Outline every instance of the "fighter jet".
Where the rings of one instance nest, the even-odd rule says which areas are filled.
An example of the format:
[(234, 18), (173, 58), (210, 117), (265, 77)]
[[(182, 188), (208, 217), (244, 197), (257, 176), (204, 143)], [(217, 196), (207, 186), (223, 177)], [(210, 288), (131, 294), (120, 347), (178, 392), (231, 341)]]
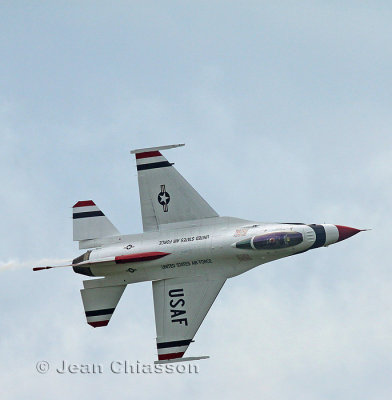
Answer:
[[(183, 357), (205, 317), (227, 279), (234, 277), (262, 264), (339, 242), (356, 234), (362, 230), (340, 225), (293, 223), (263, 223), (230, 217), (221, 217), (183, 177), (163, 155), (161, 151), (183, 146), (183, 144), (131, 150), (136, 159), (143, 229), (143, 234), (122, 235), (92, 200), (78, 201), (73, 207), (73, 240), (79, 242), (79, 248), (88, 250), (68, 264), (76, 273), (98, 278), (83, 281), (81, 295), (87, 321), (94, 328), (107, 326), (127, 285), (145, 281), (152, 281), (152, 287), (156, 328), (157, 363), (164, 363), (199, 359), (208, 357)], [(55, 266), (33, 268), (37, 270), (55, 268)]]

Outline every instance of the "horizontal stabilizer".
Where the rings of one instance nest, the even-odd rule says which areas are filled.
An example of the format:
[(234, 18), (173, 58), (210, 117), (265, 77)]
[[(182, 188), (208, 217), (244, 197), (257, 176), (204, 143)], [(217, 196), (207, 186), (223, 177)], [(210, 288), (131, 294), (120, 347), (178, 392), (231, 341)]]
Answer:
[(96, 205), (91, 199), (86, 201), (78, 201), (73, 207), (73, 241), (80, 241), (90, 239), (94, 239), (117, 235), (121, 234), (118, 231), (105, 215)]
[(98, 288), (86, 289), (82, 289), (81, 292), (87, 323), (95, 328), (105, 326), (108, 324), (125, 289), (126, 285), (118, 285), (114, 286), (110, 286)]

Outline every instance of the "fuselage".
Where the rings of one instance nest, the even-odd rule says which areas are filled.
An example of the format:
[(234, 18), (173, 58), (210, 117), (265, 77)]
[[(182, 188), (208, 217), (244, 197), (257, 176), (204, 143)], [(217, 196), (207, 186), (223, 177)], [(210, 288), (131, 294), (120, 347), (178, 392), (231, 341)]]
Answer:
[(158, 280), (177, 277), (196, 276), (214, 277), (221, 276), (228, 278), (238, 275), (262, 264), (285, 257), (304, 252), (311, 249), (332, 244), (344, 239), (343, 228), (354, 230), (346, 234), (347, 238), (360, 231), (355, 229), (329, 224), (323, 224), (261, 223), (229, 217), (219, 217), (201, 220), (196, 220), (184, 227), (177, 223), (161, 231), (139, 234), (115, 236), (90, 242), (87, 246), (96, 248), (73, 260), (74, 271), (86, 275), (105, 278), (116, 283), (120, 282), (131, 283)]
[(134, 150), (138, 178), (143, 234), (122, 235), (93, 200), (80, 200), (72, 206), (73, 238), (86, 252), (65, 265), (34, 267), (35, 271), (71, 266), (76, 273), (98, 278), (84, 280), (81, 295), (87, 323), (94, 328), (107, 326), (128, 284), (146, 281), (152, 281), (158, 363), (197, 360), (205, 357), (183, 357), (201, 324), (227, 279), (243, 273), (257, 266), (279, 259), (338, 242), (356, 234), (361, 230), (344, 226), (327, 224), (279, 223), (264, 223), (229, 217), (221, 217), (159, 151), (183, 146), (170, 145)]

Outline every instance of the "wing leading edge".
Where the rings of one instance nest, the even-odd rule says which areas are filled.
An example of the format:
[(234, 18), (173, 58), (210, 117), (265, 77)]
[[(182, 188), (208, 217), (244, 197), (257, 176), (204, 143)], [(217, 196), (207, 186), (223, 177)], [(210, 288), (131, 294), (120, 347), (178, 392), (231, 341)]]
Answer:
[(138, 174), (139, 191), (141, 207), (143, 226), (144, 231), (158, 231), (160, 225), (165, 224), (214, 217), (219, 216), (215, 211), (183, 177), (161, 153), (160, 150), (168, 149), (181, 146), (181, 144), (133, 150), (131, 153), (135, 154)]
[(157, 339), (158, 360), (161, 361), (173, 360), (182, 358), (184, 354), (209, 310), (224, 284), (226, 279), (221, 278), (209, 280), (210, 279), (200, 278), (196, 280), (193, 278), (175, 278), (156, 281), (152, 282), (154, 305)]

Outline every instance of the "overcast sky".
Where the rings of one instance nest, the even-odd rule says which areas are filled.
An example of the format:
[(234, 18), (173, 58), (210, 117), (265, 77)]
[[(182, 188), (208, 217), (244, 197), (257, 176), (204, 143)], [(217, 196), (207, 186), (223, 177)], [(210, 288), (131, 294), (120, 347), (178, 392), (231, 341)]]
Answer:
[[(288, 399), (389, 399), (391, 394), (392, 352), (392, 287), (389, 255), (392, 194), (392, 46), (392, 4), (387, 1), (175, 1), (171, 2), (101, 1), (3, 1), (0, 5), (0, 203), (1, 207), (0, 242), (0, 383), (2, 399), (33, 398), (163, 398)], [(148, 363), (156, 359), (154, 315), (150, 282), (128, 287), (107, 329), (93, 329), (86, 324), (80, 294), (83, 278), (66, 269), (32, 273), (31, 268), (47, 259), (71, 259), (81, 253), (72, 239), (71, 206), (78, 200), (93, 199), (122, 233), (142, 232), (136, 171), (130, 149), (182, 142), (185, 146), (164, 154), (220, 214), (255, 220), (338, 224), (371, 229), (339, 244), (268, 264), (227, 282), (188, 350), (189, 355), (210, 355), (211, 359), (199, 361), (199, 375), (116, 375), (106, 371), (102, 375), (37, 374), (36, 361), (47, 360), (54, 367), (62, 362), (108, 364), (114, 360)]]

